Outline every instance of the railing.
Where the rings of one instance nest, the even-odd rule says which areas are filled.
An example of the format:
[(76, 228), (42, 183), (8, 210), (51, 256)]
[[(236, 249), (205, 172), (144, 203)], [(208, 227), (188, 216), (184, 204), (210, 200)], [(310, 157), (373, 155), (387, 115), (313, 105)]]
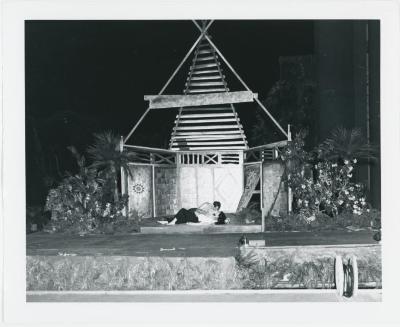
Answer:
[(279, 159), (280, 152), (287, 143), (287, 141), (282, 141), (264, 145), (250, 148), (244, 151), (244, 163), (249, 163), (262, 162), (266, 160), (275, 160)]
[(123, 145), (124, 151), (128, 151), (131, 157), (131, 162), (135, 164), (170, 165), (236, 165), (243, 164), (243, 150), (218, 150), (214, 151), (210, 150), (204, 151), (176, 151), (129, 145)]

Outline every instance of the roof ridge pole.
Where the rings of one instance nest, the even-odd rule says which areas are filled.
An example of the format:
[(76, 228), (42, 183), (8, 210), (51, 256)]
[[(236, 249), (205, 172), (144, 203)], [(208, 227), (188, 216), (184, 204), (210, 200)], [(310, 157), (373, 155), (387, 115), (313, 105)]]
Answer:
[[(161, 95), (175, 76), (176, 74), (190, 55), (205, 34), (207, 30), (211, 25), (214, 21), (215, 20), (211, 20), (208, 25), (203, 29), (205, 30), (201, 30), (201, 34), (199, 37), (190, 49), (186, 55), (173, 73), (168, 80), (164, 86), (157, 95)], [(150, 110), (150, 105), (148, 108), (143, 114), (138, 121), (125, 138), (123, 142), (125, 144), (130, 137), (139, 125), (143, 120)]]
[[(253, 93), (252, 91), (247, 85), (241, 78), (238, 74), (219, 50), (216, 46), (210, 39), (206, 34), (205, 37), (210, 44), (215, 50), (228, 67), (242, 84), (247, 90)], [(258, 104), (266, 113), (269, 117), (279, 129), (285, 136), (286, 137), (288, 137), (288, 134), (286, 132), (272, 115), (265, 107), (258, 98), (254, 98), (254, 99)], [(195, 20), (192, 20), (196, 26), (201, 32), (201, 28)]]
[(170, 77), (164, 86), (158, 94), (159, 95), (161, 95), (167, 87), (176, 74), (180, 69), (192, 52), (196, 47), (203, 37), (204, 36), (206, 36), (206, 33), (208, 29), (214, 21), (215, 20), (211, 20), (207, 26), (203, 29), (200, 28), (201, 34), (193, 45), (188, 52), (181, 62)]

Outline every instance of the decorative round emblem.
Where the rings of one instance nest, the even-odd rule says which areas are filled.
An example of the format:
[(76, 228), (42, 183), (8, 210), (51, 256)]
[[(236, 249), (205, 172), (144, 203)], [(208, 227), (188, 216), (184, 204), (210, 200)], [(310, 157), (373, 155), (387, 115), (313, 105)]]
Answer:
[(142, 184), (138, 183), (138, 184), (133, 185), (133, 190), (135, 193), (139, 193), (139, 194), (144, 192), (144, 186)]

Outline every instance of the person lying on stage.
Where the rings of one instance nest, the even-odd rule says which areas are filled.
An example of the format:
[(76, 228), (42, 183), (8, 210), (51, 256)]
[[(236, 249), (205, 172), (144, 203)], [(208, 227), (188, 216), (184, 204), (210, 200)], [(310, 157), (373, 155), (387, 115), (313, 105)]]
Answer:
[(206, 225), (211, 224), (223, 224), (227, 223), (227, 219), (224, 213), (220, 211), (221, 205), (220, 201), (216, 201), (211, 204), (206, 202), (197, 208), (192, 208), (188, 210), (184, 208), (180, 209), (176, 215), (172, 219), (168, 221), (158, 221), (159, 223), (171, 225), (180, 224)]

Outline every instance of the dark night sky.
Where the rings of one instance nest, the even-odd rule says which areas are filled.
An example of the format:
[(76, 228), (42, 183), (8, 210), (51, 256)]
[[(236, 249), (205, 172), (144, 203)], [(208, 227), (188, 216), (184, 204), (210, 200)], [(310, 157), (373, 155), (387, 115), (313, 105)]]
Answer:
[[(157, 94), (200, 33), (191, 21), (26, 21), (26, 111), (35, 117), (45, 120), (54, 117), (59, 122), (39, 131), (40, 137), (52, 142), (66, 142), (85, 147), (93, 131), (111, 129), (119, 134), (126, 135), (146, 108), (142, 95)], [(313, 23), (309, 21), (215, 21), (209, 30), (214, 42), (253, 91), (263, 100), (272, 85), (279, 77), (278, 57), (313, 53)], [(134, 144), (161, 146), (165, 138), (169, 136), (176, 110), (153, 111), (129, 141)], [(190, 59), (165, 93), (170, 94), (182, 93), (184, 81), (187, 75)], [(252, 105), (239, 105), (238, 111), (246, 130), (251, 126), (256, 108)], [(230, 89), (239, 90), (236, 79), (225, 69)], [(154, 135), (155, 129), (160, 135)]]
[[(76, 164), (66, 146), (73, 145), (83, 152), (93, 141), (93, 132), (112, 130), (119, 135), (126, 136), (146, 108), (143, 96), (158, 93), (199, 35), (199, 31), (191, 21), (26, 21), (26, 158), (27, 202), (42, 202), (47, 191), (39, 192), (37, 187), (47, 175), (53, 182), (62, 178), (64, 171), (76, 169)], [(252, 90), (258, 94), (261, 100), (265, 98), (272, 85), (279, 79), (279, 57), (313, 53), (313, 21), (232, 21), (216, 21), (209, 30), (213, 41)], [(177, 109), (165, 109), (151, 112), (130, 139), (128, 144), (162, 147), (167, 147)], [(276, 136), (280, 133), (256, 104), (241, 104), (236, 107), (248, 137), (252, 126), (257, 118), (257, 110), (265, 119), (271, 128), (276, 130)], [(164, 94), (182, 94), (191, 59), (189, 59)], [(233, 75), (222, 65), (230, 90), (243, 90)]]

